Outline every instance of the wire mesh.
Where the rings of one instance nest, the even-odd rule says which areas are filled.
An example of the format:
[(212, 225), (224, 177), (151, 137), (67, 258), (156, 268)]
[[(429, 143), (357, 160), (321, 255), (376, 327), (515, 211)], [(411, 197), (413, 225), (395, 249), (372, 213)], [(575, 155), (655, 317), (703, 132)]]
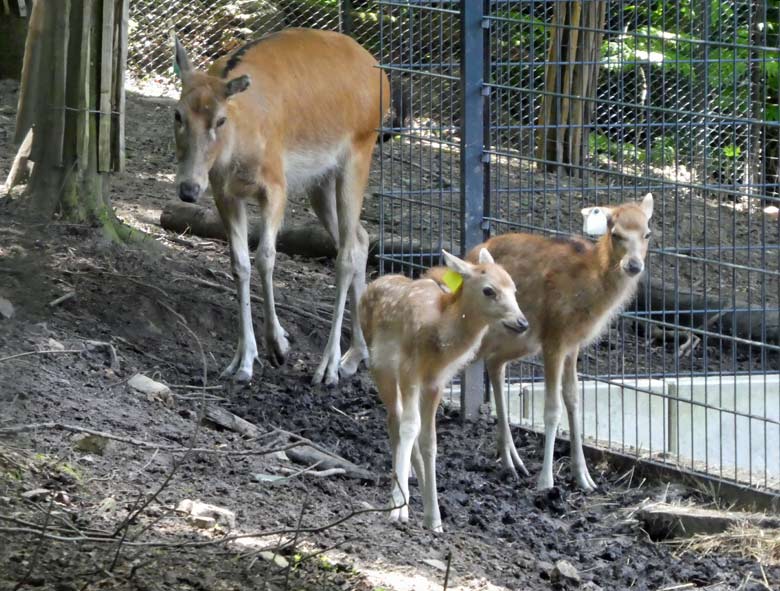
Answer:
[[(679, 3), (596, 1), (588, 3), (546, 0), (487, 0), (482, 27), (487, 45), (483, 95), (487, 118), (484, 131), (485, 190), (467, 198), (484, 200), (483, 227), (492, 235), (518, 230), (549, 235), (580, 233), (582, 206), (618, 204), (651, 191), (655, 197), (651, 250), (638, 297), (580, 357), (579, 370), (582, 381), (583, 432), (591, 444), (749, 487), (780, 490), (780, 223), (777, 216), (780, 131), (780, 9), (775, 2), (685, 0)], [(441, 246), (460, 251), (460, 140), (459, 85), (461, 2), (382, 1), (381, 51), (386, 69), (402, 73), (413, 84), (413, 118), (393, 148), (394, 157), (382, 161), (383, 234), (394, 236), (381, 255), (389, 271), (413, 273), (434, 261)], [(514, 421), (537, 430), (543, 425), (543, 381), (539, 361), (513, 363), (506, 385)], [(573, 65), (576, 84), (567, 85), (563, 72)]]
[(459, 44), (460, 30), (458, 5), (445, 2), (422, 2), (410, 3), (380, 0), (378, 4), (380, 19), (380, 52), (381, 60), (394, 85), (403, 85), (409, 105), (405, 126), (393, 129), (394, 139), (383, 146), (379, 194), (383, 269), (387, 272), (409, 271), (416, 273), (438, 262), (441, 248), (456, 251), (460, 249), (460, 214), (459, 95), (460, 79)]
[(370, 2), (358, 0), (165, 0), (133, 0), (131, 4), (128, 58), (128, 73), (140, 81), (153, 80), (159, 83), (170, 83), (173, 77), (171, 32), (175, 32), (187, 48), (194, 65), (200, 68), (206, 67), (216, 59), (265, 34), (288, 27), (303, 27), (336, 30), (350, 34), (374, 53), (378, 48), (375, 13), (365, 9)]

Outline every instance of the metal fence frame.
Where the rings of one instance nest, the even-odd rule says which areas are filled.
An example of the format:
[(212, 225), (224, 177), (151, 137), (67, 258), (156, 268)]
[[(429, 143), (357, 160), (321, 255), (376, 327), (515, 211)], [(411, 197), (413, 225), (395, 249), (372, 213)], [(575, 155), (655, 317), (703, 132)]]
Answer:
[[(631, 63), (663, 91), (689, 84), (687, 104), (673, 96), (655, 105), (611, 70), (610, 56), (599, 56), (598, 66), (606, 69), (607, 88), (614, 83), (618, 95), (596, 96), (589, 108), (608, 115), (606, 130), (622, 138), (632, 132), (635, 152), (646, 152), (644, 165), (623, 154), (606, 157), (587, 145), (587, 158), (572, 171), (538, 172), (552, 162), (534, 152), (537, 131), (533, 111), (519, 122), (506, 114), (517, 102), (525, 108), (558, 89), (539, 89), (532, 73), (546, 63), (546, 52), (532, 46), (516, 52), (495, 49), (512, 28), (552, 26), (535, 16), (551, 14), (559, 0), (379, 0), (382, 67), (407, 80), (412, 96), (412, 123), (397, 132), (402, 164), (382, 159), (380, 255), (383, 270), (413, 274), (437, 261), (442, 246), (463, 253), (492, 233), (520, 230), (551, 235), (578, 233), (577, 206), (620, 202), (650, 190), (658, 193), (654, 224), (662, 227), (649, 255), (648, 275), (674, 286), (673, 298), (661, 313), (651, 305), (659, 296), (659, 283), (644, 282), (637, 300), (628, 307), (600, 340), (579, 356), (583, 403), (595, 407), (596, 445), (626, 456), (752, 490), (780, 490), (780, 381), (780, 343), (767, 342), (767, 322), (777, 317), (780, 282), (780, 223), (759, 211), (756, 205), (780, 205), (778, 180), (768, 182), (726, 155), (729, 144), (748, 150), (778, 134), (779, 122), (754, 116), (767, 110), (767, 98), (755, 111), (755, 94), (748, 95), (751, 104), (732, 107), (707, 84), (715, 72), (715, 90), (728, 97), (725, 71), (738, 69), (737, 54), (747, 52), (747, 70), (779, 62), (780, 47), (768, 47), (766, 30), (761, 34), (754, 15), (766, 14), (766, 2), (723, 2), (734, 15), (715, 26), (706, 0), (697, 0), (657, 9), (663, 23), (682, 23), (680, 6), (693, 5), (705, 15), (677, 40), (692, 56), (675, 62), (690, 71), (689, 78), (666, 81), (667, 71), (653, 69), (651, 46), (662, 35), (649, 27), (641, 34), (638, 19), (623, 12), (622, 3), (608, 2), (604, 27), (596, 27), (609, 43), (647, 45), (646, 62), (622, 58), (620, 77)], [(540, 384), (540, 364), (533, 361), (516, 364), (506, 387), (526, 415), (532, 415)], [(473, 417), (487, 399), (483, 369), (472, 366), (459, 383), (462, 415)], [(459, 114), (426, 88), (442, 78), (451, 79), (460, 104)], [(660, 407), (660, 433), (640, 445), (639, 409), (646, 397), (649, 424)], [(650, 163), (658, 130), (673, 132), (668, 153), (662, 143), (661, 160), (671, 172)], [(460, 33), (439, 38), (451, 50), (436, 47), (437, 27), (449, 18)], [(733, 73), (733, 85), (747, 84), (752, 94), (768, 82)], [(737, 319), (746, 316), (760, 328), (743, 336), (735, 335)], [(719, 304), (706, 300), (702, 308), (686, 300), (715, 289)], [(599, 437), (599, 412), (606, 398), (607, 440)], [(425, 178), (413, 179), (413, 171), (426, 162), (438, 165)], [(442, 174), (455, 160), (459, 173), (448, 188)], [(500, 79), (501, 70), (530, 73), (526, 80)], [(457, 230), (437, 223), (447, 213), (457, 215)], [(719, 167), (734, 175), (714, 180), (706, 174)], [(677, 354), (686, 342), (697, 343), (687, 358)], [(746, 381), (747, 405), (743, 408), (737, 392)], [(523, 417), (525, 427), (539, 428), (533, 416)], [(705, 148), (682, 157), (686, 144)], [(661, 331), (661, 346), (652, 345), (651, 334)], [(696, 436), (704, 439), (703, 459), (699, 458)], [(713, 35), (731, 33), (734, 39), (713, 41)], [(747, 430), (747, 460), (739, 448)], [(591, 132), (599, 126), (595, 119), (582, 125)], [(744, 277), (748, 285), (746, 294), (737, 295)], [(746, 27), (749, 32), (747, 42), (737, 34)], [(693, 239), (703, 223), (700, 245)], [(739, 224), (750, 230), (738, 237)], [(734, 392), (723, 394), (733, 379)], [(613, 431), (622, 432), (616, 444)]]

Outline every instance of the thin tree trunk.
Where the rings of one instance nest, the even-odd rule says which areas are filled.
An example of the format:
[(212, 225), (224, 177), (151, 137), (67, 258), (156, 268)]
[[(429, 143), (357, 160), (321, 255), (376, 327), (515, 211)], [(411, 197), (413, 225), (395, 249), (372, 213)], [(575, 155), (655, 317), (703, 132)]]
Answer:
[(556, 3), (547, 54), (548, 62), (545, 71), (545, 96), (540, 116), (537, 146), (537, 157), (541, 159), (548, 170), (582, 175), (587, 150), (589, 126), (594, 109), (592, 105), (598, 85), (599, 63), (607, 0), (593, 0), (586, 2), (571, 0)]
[[(18, 120), (16, 124), (29, 124), (34, 129), (31, 159), (35, 162), (28, 189), (30, 196), (28, 206), (32, 217), (47, 220), (58, 214), (61, 219), (101, 227), (111, 239), (120, 240), (129, 237), (131, 230), (121, 224), (114, 214), (106, 190), (107, 176), (97, 171), (100, 146), (98, 131), (98, 113), (100, 109), (101, 71), (105, 78), (107, 69), (102, 67), (103, 12), (106, 8), (121, 15), (123, 0), (37, 0), (35, 7), (41, 26), (39, 34), (31, 28), (28, 51), (35, 51), (39, 66), (28, 68), (22, 81), (23, 108), (19, 112), (29, 114), (29, 120)], [(112, 108), (104, 99), (103, 112)], [(112, 130), (104, 125), (105, 129), (104, 133), (110, 134)], [(121, 34), (121, 25), (114, 30)], [(111, 10), (115, 1), (117, 10)], [(104, 81), (103, 87), (111, 85)]]

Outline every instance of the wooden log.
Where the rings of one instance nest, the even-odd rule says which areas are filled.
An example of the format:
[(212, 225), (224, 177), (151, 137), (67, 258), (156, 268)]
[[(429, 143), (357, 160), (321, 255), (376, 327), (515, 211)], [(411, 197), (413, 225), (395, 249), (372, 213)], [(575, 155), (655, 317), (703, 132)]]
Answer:
[[(164, 229), (179, 233), (189, 232), (200, 237), (227, 240), (224, 228), (217, 212), (200, 206), (181, 202), (172, 201), (163, 211), (160, 218), (160, 224)], [(290, 255), (298, 255), (313, 258), (325, 257), (335, 258), (337, 250), (331, 238), (322, 225), (314, 221), (302, 225), (284, 227), (277, 237), (277, 251)], [(378, 254), (379, 238), (376, 234), (369, 237), (369, 264), (376, 264)], [(256, 248), (259, 240), (259, 223), (250, 219), (249, 226), (249, 244), (252, 249)], [(420, 252), (420, 246), (418, 241), (403, 241), (406, 252)], [(385, 250), (393, 250), (387, 245), (402, 245), (401, 239), (397, 237), (385, 237)]]
[[(681, 326), (683, 331), (687, 328), (702, 329), (732, 337), (758, 342), (762, 341), (772, 344), (780, 344), (780, 313), (776, 310), (764, 310), (754, 305), (750, 311), (747, 302), (721, 301), (712, 296), (675, 290), (674, 285), (668, 285), (660, 280), (649, 279), (645, 276), (642, 280), (638, 293), (638, 305), (640, 310), (652, 312), (651, 319)], [(728, 311), (736, 307), (737, 311)], [(699, 310), (707, 310), (706, 314)], [(676, 305), (676, 310), (671, 307)]]
[(102, 19), (100, 60), (99, 95), (98, 144), (98, 172), (106, 172), (110, 171), (111, 158), (112, 87), (114, 31), (114, 14), (115, 0), (102, 0)]
[(733, 511), (726, 511), (689, 506), (676, 505), (659, 502), (642, 506), (635, 513), (652, 539), (659, 540), (682, 537), (691, 537), (698, 534), (708, 535), (721, 533), (734, 526), (746, 524), (758, 527), (771, 528), (780, 528), (780, 518), (760, 513), (752, 513)]

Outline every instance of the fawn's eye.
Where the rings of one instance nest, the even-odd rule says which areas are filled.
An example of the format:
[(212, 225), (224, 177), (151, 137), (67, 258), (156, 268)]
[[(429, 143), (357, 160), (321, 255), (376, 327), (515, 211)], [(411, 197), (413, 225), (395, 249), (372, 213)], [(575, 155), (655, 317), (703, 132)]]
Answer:
[(215, 127), (218, 128), (225, 124), (226, 120), (226, 118), (224, 117), (220, 117), (216, 122), (216, 123)]
[(495, 297), (496, 293), (494, 289), (490, 287), (487, 287), (483, 288), (483, 294), (487, 297)]
[(182, 119), (181, 115), (179, 111), (175, 111), (174, 117), (176, 123), (180, 124), (182, 123)]
[(652, 233), (653, 232), (649, 231), (644, 235), (644, 239), (646, 240), (650, 238)]
[(613, 232), (612, 235), (613, 239), (618, 241), (622, 241), (626, 239), (625, 238), (623, 235)]

